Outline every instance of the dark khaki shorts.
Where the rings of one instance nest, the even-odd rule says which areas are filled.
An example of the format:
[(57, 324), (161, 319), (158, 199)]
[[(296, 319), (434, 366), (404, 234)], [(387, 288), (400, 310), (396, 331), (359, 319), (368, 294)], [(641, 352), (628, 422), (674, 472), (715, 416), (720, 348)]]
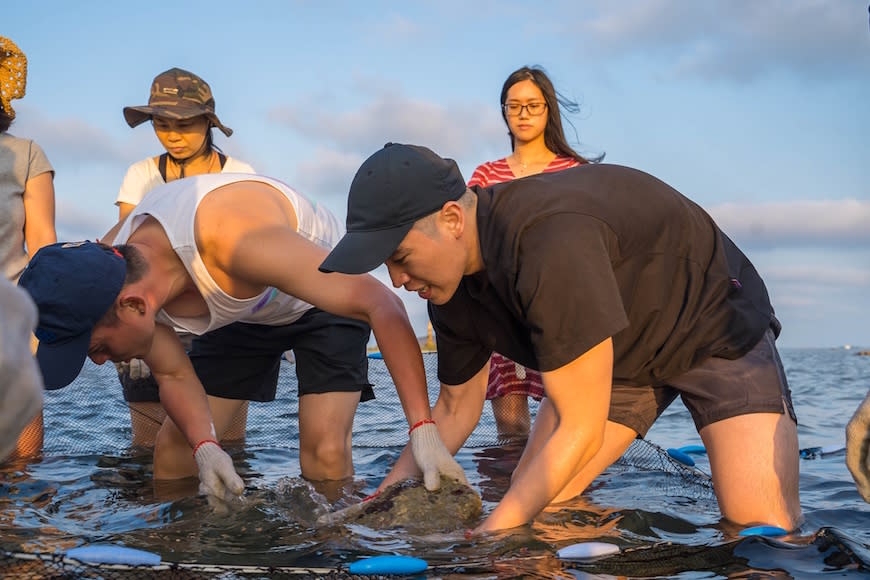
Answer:
[(674, 400), (679, 395), (691, 414), (698, 430), (715, 422), (736, 416), (755, 413), (786, 413), (796, 421), (790, 392), (783, 367), (775, 345), (774, 333), (769, 329), (753, 350), (737, 360), (710, 357), (699, 366), (659, 386), (631, 386), (614, 384), (612, 389), (609, 420), (627, 426), (644, 436), (655, 421)]
[(374, 393), (368, 379), (368, 361), (366, 348), (370, 335), (370, 326), (360, 321), (336, 316), (313, 307), (297, 321), (283, 326), (271, 326), (242, 323), (234, 323), (193, 339), (189, 357), (208, 395), (225, 398), (254, 401), (271, 401), (275, 399), (281, 358), (286, 350), (293, 349), (299, 395), (333, 392), (361, 392), (361, 401), (373, 399)]

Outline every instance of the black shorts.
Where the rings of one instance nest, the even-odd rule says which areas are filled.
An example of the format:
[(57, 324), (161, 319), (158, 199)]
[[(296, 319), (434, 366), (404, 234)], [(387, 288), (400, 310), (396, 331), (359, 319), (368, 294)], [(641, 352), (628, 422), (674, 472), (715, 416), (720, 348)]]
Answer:
[(697, 430), (721, 420), (750, 413), (787, 413), (796, 422), (796, 418), (784, 370), (777, 350), (773, 330), (768, 330), (756, 346), (741, 358), (734, 360), (713, 357), (706, 360), (697, 367), (659, 386), (641, 386), (613, 385), (610, 405), (609, 420), (629, 427), (644, 437), (655, 421), (678, 395), (690, 412)]
[[(293, 349), (299, 395), (333, 392), (361, 392), (361, 401), (374, 400), (374, 392), (368, 380), (368, 361), (366, 349), (370, 334), (368, 325), (360, 321), (336, 316), (313, 307), (295, 322), (280, 327), (245, 323), (234, 323), (207, 333), (193, 340), (189, 356), (194, 368), (207, 394), (223, 398), (264, 402), (275, 400), (281, 359), (285, 351)], [(125, 396), (129, 402), (144, 399), (128, 396), (125, 384)], [(142, 394), (149, 390), (143, 385)]]

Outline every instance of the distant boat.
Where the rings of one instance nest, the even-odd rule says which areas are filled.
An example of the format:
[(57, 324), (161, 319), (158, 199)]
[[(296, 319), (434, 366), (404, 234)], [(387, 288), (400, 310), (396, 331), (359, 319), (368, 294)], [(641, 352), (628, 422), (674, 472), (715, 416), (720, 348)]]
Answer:
[(846, 344), (842, 347), (846, 350), (850, 350), (852, 347), (850, 344)]

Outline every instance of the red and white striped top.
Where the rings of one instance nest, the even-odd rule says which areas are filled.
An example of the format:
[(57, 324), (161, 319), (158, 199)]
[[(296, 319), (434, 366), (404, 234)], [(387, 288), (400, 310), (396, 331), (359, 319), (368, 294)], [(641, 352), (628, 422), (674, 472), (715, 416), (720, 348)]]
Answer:
[[(498, 183), (510, 181), (518, 178), (511, 169), (505, 157), (498, 160), (487, 162), (482, 164), (477, 167), (467, 185), (470, 186), (477, 185), (485, 187)], [(582, 164), (572, 157), (557, 155), (543, 170), (544, 173), (559, 171)]]

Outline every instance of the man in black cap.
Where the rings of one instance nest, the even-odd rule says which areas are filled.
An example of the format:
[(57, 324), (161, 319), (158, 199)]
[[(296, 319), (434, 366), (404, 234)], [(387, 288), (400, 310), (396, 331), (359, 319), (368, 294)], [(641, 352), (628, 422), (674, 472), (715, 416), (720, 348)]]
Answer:
[[(490, 353), (496, 352), (542, 373), (546, 397), (506, 495), (477, 532), (508, 528), (529, 522), (548, 504), (573, 498), (642, 435), (678, 395), (688, 407), (708, 452), (721, 514), (740, 525), (764, 523), (792, 530), (800, 520), (796, 421), (785, 376), (773, 341), (779, 329), (764, 284), (750, 262), (700, 207), (655, 177), (627, 167), (593, 164), (491, 186), (467, 188), (455, 162), (420, 146), (389, 144), (363, 163), (352, 182), (348, 199), (347, 232), (320, 267), (327, 272), (364, 273), (385, 262), (394, 285), (417, 293), (426, 300), (437, 339), (441, 392), (432, 413), (446, 446), (455, 453), (477, 424), (483, 407)], [(406, 451), (381, 486), (416, 472)]]
[[(30, 293), (39, 308), (37, 357), (48, 389), (61, 388), (75, 379), (88, 356), (97, 364), (143, 358), (157, 381), (161, 401), (169, 417), (158, 434), (154, 454), (154, 478), (175, 479), (200, 473), (201, 489), (211, 500), (228, 501), (243, 490), (242, 482), (219, 442), (239, 406), (248, 400), (269, 401), (275, 398), (280, 360), (285, 350), (294, 348), (299, 389), (300, 462), (303, 476), (313, 480), (342, 480), (352, 475), (351, 436), (353, 417), (359, 402), (374, 397), (367, 375), (366, 345), (373, 331), (395, 383), (409, 426), (414, 455), (430, 489), (438, 488), (441, 473), (464, 481), (463, 472), (441, 441), (430, 413), (425, 374), (420, 349), (402, 304), (395, 294), (371, 276), (336, 276), (319, 273), (317, 268), (342, 231), (334, 216), (278, 180), (256, 175), (211, 174), (188, 177), (151, 190), (114, 234), (115, 247), (89, 242), (61, 243), (44, 247), (34, 256), (18, 283)], [(196, 334), (188, 357), (173, 328)]]

